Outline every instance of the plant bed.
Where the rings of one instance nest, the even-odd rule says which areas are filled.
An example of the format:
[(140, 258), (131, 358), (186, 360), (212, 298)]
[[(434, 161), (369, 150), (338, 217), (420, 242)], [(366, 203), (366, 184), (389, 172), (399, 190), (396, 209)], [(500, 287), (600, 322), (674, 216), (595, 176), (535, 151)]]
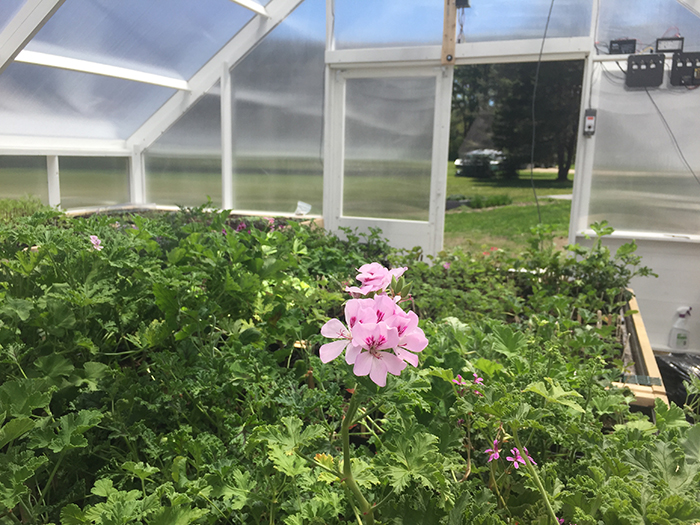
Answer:
[[(620, 375), (614, 325), (598, 325), (598, 315), (614, 315), (628, 298), (625, 289), (637, 263), (631, 247), (612, 255), (599, 243), (570, 259), (547, 244), (547, 230), (538, 230), (527, 253), (514, 257), (497, 248), (476, 254), (445, 253), (426, 264), (418, 252), (392, 253), (376, 231), (364, 237), (347, 230), (346, 241), (292, 221), (233, 222), (227, 214), (190, 210), (171, 215), (67, 219), (47, 210), (0, 229), (0, 523), (105, 524), (109, 523), (250, 524), (431, 523), (470, 524), (555, 523), (694, 523), (700, 516), (696, 478), (700, 473), (700, 427), (687, 424), (683, 410), (657, 401), (655, 422), (629, 411), (630, 393), (613, 385)], [(364, 369), (352, 352), (394, 352), (390, 370)], [(379, 331), (380, 338), (363, 337), (354, 348), (353, 308), (368, 332)], [(376, 277), (380, 282), (375, 290), (362, 289)], [(352, 304), (347, 289), (364, 296)], [(397, 281), (387, 281), (390, 266)]]

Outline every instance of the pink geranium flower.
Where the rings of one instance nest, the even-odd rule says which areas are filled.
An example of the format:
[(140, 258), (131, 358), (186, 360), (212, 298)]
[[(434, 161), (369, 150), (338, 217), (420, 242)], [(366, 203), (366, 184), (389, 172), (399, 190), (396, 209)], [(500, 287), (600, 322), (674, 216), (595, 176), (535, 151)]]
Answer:
[(399, 279), (407, 269), (406, 267), (393, 269), (389, 270), (379, 263), (370, 263), (362, 266), (358, 269), (359, 273), (356, 279), (361, 282), (361, 287), (347, 287), (346, 291), (350, 293), (355, 297), (366, 295), (373, 292), (384, 292), (391, 285), (392, 277)]
[(387, 374), (399, 375), (408, 363), (415, 367), (418, 363), (417, 353), (422, 351), (429, 344), (423, 332), (418, 326), (418, 316), (412, 312), (405, 313), (394, 300), (386, 295), (377, 295), (372, 298), (348, 300), (345, 307), (345, 318), (347, 326), (337, 319), (330, 320), (322, 328), (321, 335), (338, 340), (322, 345), (319, 354), (322, 362), (328, 362), (336, 358), (345, 351), (345, 359), (348, 364), (354, 365), (353, 372), (359, 376), (369, 375), (370, 379), (380, 386), (385, 386)]
[(498, 446), (499, 444), (497, 439), (493, 441), (493, 448), (491, 449), (487, 449), (486, 448), (485, 453), (489, 454), (489, 457), (487, 462), (490, 462), (494, 460), (498, 460), (500, 457), (500, 455)]
[(104, 248), (101, 245), (101, 240), (95, 235), (90, 235), (90, 240), (93, 246), (94, 251), (95, 250), (100, 251)]
[[(525, 465), (526, 463), (525, 459), (521, 455), (520, 451), (516, 448), (512, 448), (511, 451), (512, 456), (507, 456), (505, 460), (513, 462), (513, 466), (517, 469), (519, 468), (519, 464)], [(525, 454), (530, 461), (534, 465), (538, 465), (532, 458), (529, 454), (526, 448), (524, 448)]]

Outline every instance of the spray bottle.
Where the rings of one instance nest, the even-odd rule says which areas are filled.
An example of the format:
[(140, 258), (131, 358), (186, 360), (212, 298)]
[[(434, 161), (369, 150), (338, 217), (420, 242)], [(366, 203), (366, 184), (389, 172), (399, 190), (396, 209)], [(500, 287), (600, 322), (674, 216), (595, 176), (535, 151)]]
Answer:
[(669, 346), (673, 349), (678, 349), (680, 350), (687, 349), (689, 345), (689, 331), (687, 325), (687, 320), (693, 307), (684, 306), (677, 309), (676, 314), (677, 314), (677, 318), (672, 327), (669, 337)]

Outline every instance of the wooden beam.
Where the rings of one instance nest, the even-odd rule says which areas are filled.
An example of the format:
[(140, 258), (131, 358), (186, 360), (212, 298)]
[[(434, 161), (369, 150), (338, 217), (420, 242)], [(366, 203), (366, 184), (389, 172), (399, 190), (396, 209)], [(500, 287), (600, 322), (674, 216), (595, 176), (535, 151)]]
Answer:
[(27, 0), (26, 2), (0, 33), (0, 74), (15, 58), (65, 1), (66, 0)]
[(442, 47), (441, 60), (441, 65), (454, 65), (455, 61), (456, 27), (457, 11), (456, 4), (456, 0), (444, 0), (444, 26)]

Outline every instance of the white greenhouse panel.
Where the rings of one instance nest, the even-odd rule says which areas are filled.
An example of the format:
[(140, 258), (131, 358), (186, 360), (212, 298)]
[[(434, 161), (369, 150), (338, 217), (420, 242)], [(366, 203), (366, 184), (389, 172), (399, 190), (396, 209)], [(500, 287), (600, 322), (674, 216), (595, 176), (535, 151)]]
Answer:
[(110, 139), (125, 139), (174, 93), (173, 89), (124, 80), (33, 65), (13, 63), (0, 76), (0, 135), (14, 135)]
[(434, 77), (393, 77), (389, 78), (349, 78), (346, 83), (345, 152), (343, 195), (343, 216), (427, 221), (429, 217), (434, 116), (435, 110), (436, 82)]
[(210, 58), (230, 40), (256, 13), (230, 1), (218, 0), (179, 0), (157, 1), (129, 0), (68, 0), (54, 15), (27, 46), (27, 50), (58, 55), (169, 76), (188, 79)]
[(59, 176), (61, 203), (63, 209), (98, 206), (103, 207), (119, 205), (129, 202), (129, 180), (128, 159), (123, 157), (59, 157)]
[[(598, 113), (589, 210), (585, 224), (607, 219), (616, 230), (681, 234), (700, 234), (700, 153), (696, 141), (697, 117), (700, 112), (700, 97), (697, 92), (683, 87), (670, 87), (666, 81), (660, 88), (630, 89), (625, 87), (624, 75), (614, 63), (595, 64), (599, 90)], [(667, 131), (664, 119), (674, 136)], [(685, 165), (684, 157), (693, 171)]]
[(20, 9), (26, 2), (26, 0), (2, 0), (0, 3), (0, 32), (8, 24), (13, 17)]
[[(371, 47), (391, 47), (442, 44), (444, 2), (427, 2), (423, 0), (391, 0), (379, 2), (371, 0), (336, 0), (335, 25), (336, 47), (340, 49)], [(473, 0), (470, 8), (465, 9), (461, 18), (466, 42), (511, 40), (542, 38), (551, 2), (547, 0), (514, 1), (510, 0)], [(568, 37), (589, 36), (592, 4), (591, 0), (558, 0), (554, 4), (548, 30), (548, 37)]]
[(18, 199), (29, 196), (37, 197), (45, 204), (49, 204), (47, 176), (47, 164), (46, 157), (40, 156), (0, 156), (0, 198), (7, 198)]
[(598, 31), (596, 38), (598, 54), (608, 54), (608, 48), (610, 40), (632, 38), (637, 39), (637, 52), (641, 52), (649, 46), (654, 46), (657, 38), (674, 36), (678, 33), (685, 38), (684, 51), (700, 51), (700, 19), (676, 0), (606, 0), (601, 3)]
[(221, 206), (221, 119), (220, 88), (217, 84), (193, 106), (150, 147), (145, 152), (146, 184), (146, 201), (154, 203), (172, 205), (199, 206), (205, 203), (209, 197), (215, 206)]
[(262, 41), (231, 73), (233, 180), (233, 203), (235, 209), (269, 212), (295, 213), (298, 200), (311, 205), (311, 214), (320, 215), (322, 210), (323, 192), (323, 167), (322, 152), (324, 87), (325, 0), (306, 0)]

